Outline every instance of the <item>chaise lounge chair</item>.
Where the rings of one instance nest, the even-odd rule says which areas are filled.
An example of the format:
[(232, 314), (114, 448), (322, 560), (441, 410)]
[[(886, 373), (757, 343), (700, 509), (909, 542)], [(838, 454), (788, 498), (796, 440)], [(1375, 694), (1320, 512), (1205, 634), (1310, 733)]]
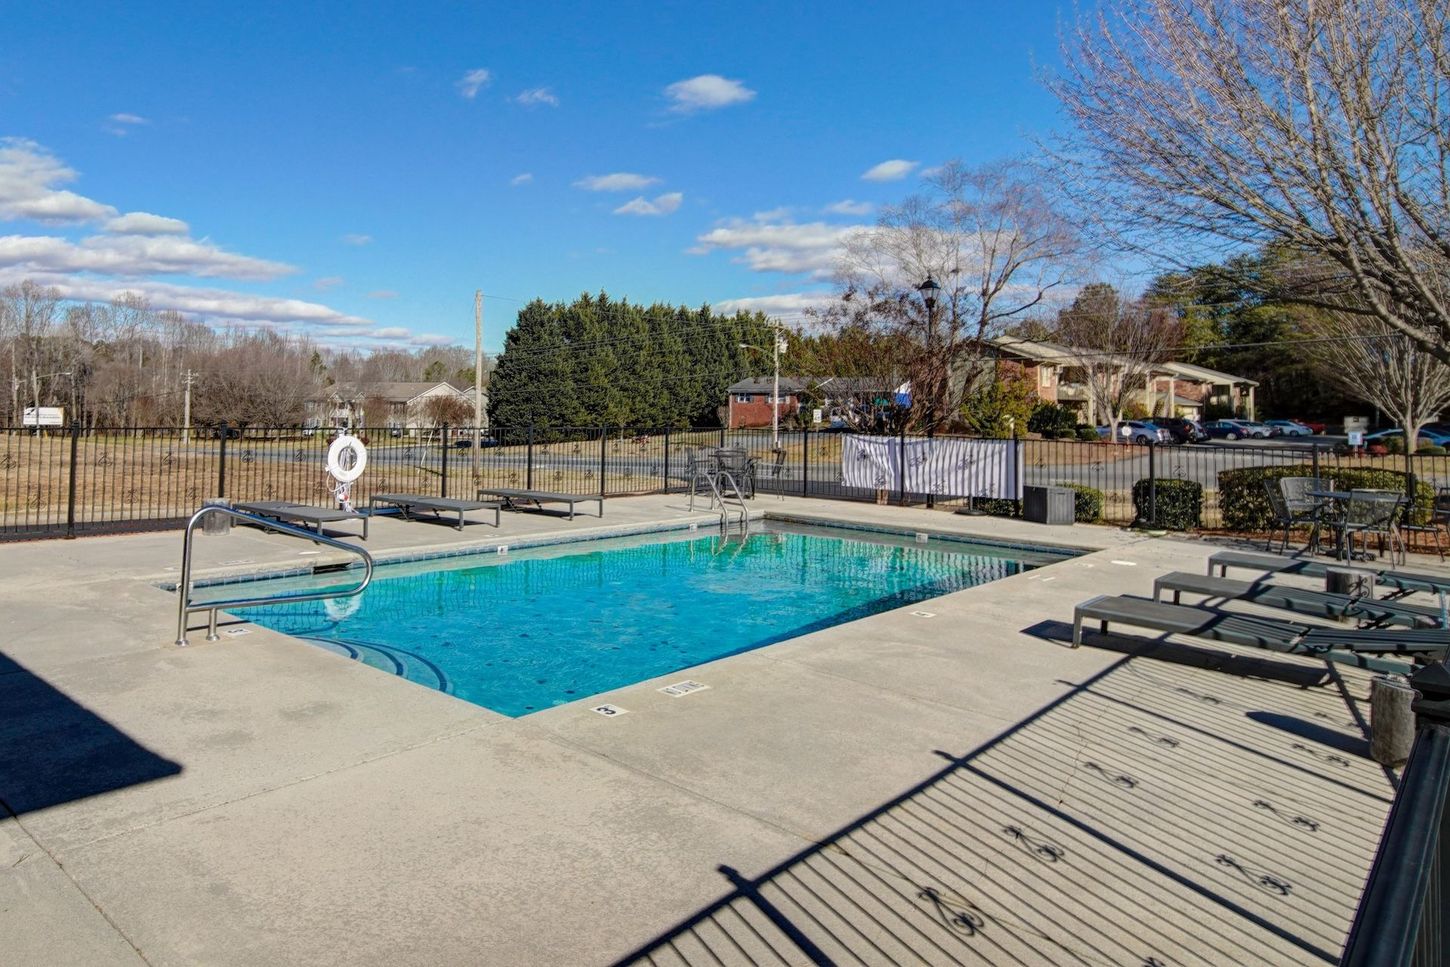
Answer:
[(1208, 573), (1225, 576), (1230, 567), (1259, 571), (1261, 573), (1281, 573), (1298, 574), (1311, 577), (1324, 577), (1331, 568), (1337, 570), (1362, 571), (1375, 576), (1378, 583), (1394, 589), (1401, 595), (1416, 592), (1435, 594), (1450, 594), (1450, 577), (1413, 573), (1391, 569), (1381, 569), (1361, 567), (1351, 568), (1338, 563), (1329, 563), (1305, 558), (1240, 551), (1220, 551), (1208, 558)]
[(467, 500), (414, 494), (374, 494), (369, 499), (370, 512), (380, 504), (396, 506), (405, 520), (412, 520), (414, 512), (425, 511), (432, 513), (434, 518), (441, 519), (444, 512), (457, 514), (457, 522), (452, 526), (462, 532), (465, 521), (464, 512), (480, 509), (490, 509), (494, 511), (496, 528), (500, 526), (502, 501)]
[(1419, 659), (1443, 659), (1450, 650), (1450, 636), (1443, 630), (1396, 630), (1372, 629), (1349, 632), (1220, 611), (1166, 603), (1136, 597), (1100, 595), (1075, 607), (1072, 648), (1081, 647), (1084, 621), (1099, 621), (1102, 634), (1107, 634), (1111, 623), (1308, 657), (1393, 674), (1409, 674), (1415, 669), (1411, 663), (1378, 656), (1385, 654), (1396, 654)]
[(519, 505), (530, 503), (542, 511), (544, 503), (566, 503), (569, 507), (568, 515), (570, 520), (574, 520), (576, 504), (594, 502), (598, 504), (598, 516), (602, 519), (603, 503), (602, 496), (585, 496), (545, 491), (503, 488), (480, 488), (476, 495), (481, 499), (486, 496), (499, 498), (506, 509), (524, 509)]
[(367, 541), (369, 515), (362, 513), (352, 512), (336, 508), (319, 507), (284, 501), (234, 502), (233, 509), (259, 516), (286, 522), (296, 523), (322, 534), (322, 524), (359, 519), (362, 523), (362, 539)]
[(1209, 576), (1179, 571), (1159, 576), (1154, 583), (1154, 601), (1161, 601), (1164, 592), (1172, 591), (1174, 604), (1180, 603), (1182, 593), (1199, 594), (1209, 599), (1240, 600), (1278, 609), (1332, 619), (1354, 618), (1377, 625), (1386, 624), (1433, 628), (1442, 626), (1441, 609), (1369, 597), (1357, 597), (1282, 585)]

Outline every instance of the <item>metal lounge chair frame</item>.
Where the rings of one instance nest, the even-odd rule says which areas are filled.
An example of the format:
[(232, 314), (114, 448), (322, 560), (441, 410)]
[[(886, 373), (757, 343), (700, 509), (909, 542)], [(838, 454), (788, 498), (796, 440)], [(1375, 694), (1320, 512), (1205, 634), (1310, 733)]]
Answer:
[(494, 511), (496, 528), (500, 526), (502, 501), (467, 500), (414, 494), (373, 494), (369, 499), (370, 512), (380, 504), (396, 506), (405, 520), (412, 520), (414, 512), (421, 510), (432, 513), (435, 518), (442, 519), (443, 512), (456, 513), (458, 518), (453, 527), (460, 532), (464, 528), (466, 511), (481, 509), (490, 509)]
[(1351, 596), (1269, 583), (1208, 576), (1182, 571), (1161, 575), (1154, 581), (1154, 601), (1161, 601), (1164, 592), (1172, 591), (1175, 605), (1180, 603), (1182, 593), (1199, 594), (1208, 599), (1236, 600), (1293, 612), (1334, 619), (1353, 618), (1375, 625), (1392, 624), (1414, 627), (1442, 627), (1442, 615), (1439, 609), (1414, 605), (1403, 602)]
[(328, 508), (283, 501), (261, 501), (257, 502), (234, 502), (232, 508), (255, 516), (269, 518), (283, 522), (296, 522), (308, 530), (308, 525), (320, 535), (323, 524), (359, 519), (362, 523), (361, 539), (366, 541), (368, 537), (369, 514), (335, 508)]
[(586, 496), (534, 490), (503, 488), (478, 488), (477, 493), (478, 499), (482, 500), (487, 497), (498, 497), (504, 509), (519, 510), (527, 509), (522, 505), (532, 503), (538, 510), (542, 510), (545, 503), (564, 503), (568, 505), (568, 520), (574, 520), (576, 504), (595, 502), (598, 506), (598, 516), (602, 519), (604, 498), (600, 495)]

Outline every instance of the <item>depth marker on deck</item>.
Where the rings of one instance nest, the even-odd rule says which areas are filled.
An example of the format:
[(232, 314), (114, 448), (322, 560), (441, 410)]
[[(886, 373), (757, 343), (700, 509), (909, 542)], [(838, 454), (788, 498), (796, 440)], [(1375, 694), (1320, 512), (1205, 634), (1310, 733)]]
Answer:
[(919, 610), (908, 612), (913, 616), (924, 618), (934, 618), (937, 613)]
[(606, 704), (592, 707), (591, 711), (606, 717), (615, 716), (623, 714), (627, 714), (629, 710), (610, 704)]
[(708, 685), (692, 680), (687, 680), (657, 689), (661, 693), (678, 698), (698, 691), (710, 689)]
[(229, 636), (235, 637), (250, 634), (251, 628), (239, 627), (237, 628), (225, 629), (223, 633)]

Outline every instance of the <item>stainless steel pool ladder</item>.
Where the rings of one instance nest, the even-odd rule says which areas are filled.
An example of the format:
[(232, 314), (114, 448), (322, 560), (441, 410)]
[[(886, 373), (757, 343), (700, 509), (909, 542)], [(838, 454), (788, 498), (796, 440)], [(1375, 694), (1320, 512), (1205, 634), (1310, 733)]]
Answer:
[(749, 511), (734, 476), (727, 470), (721, 469), (710, 480), (715, 499), (719, 501), (722, 533), (728, 531), (731, 521), (731, 505), (726, 501), (732, 499), (739, 514), (742, 535), (748, 535), (750, 522)]
[[(188, 618), (192, 613), (209, 611), (207, 641), (219, 640), (217, 631), (218, 611), (281, 602), (297, 602), (355, 596), (363, 592), (373, 578), (374, 560), (366, 550), (303, 528), (218, 505), (204, 507), (191, 516), (185, 529), (181, 574), (177, 587), (179, 602), (176, 646), (188, 645), (186, 636)], [(275, 532), (354, 553), (362, 559), (365, 568), (362, 580), (351, 589), (300, 594), (284, 594), (250, 598), (227, 599), (197, 603), (191, 600), (191, 570), (194, 529), (208, 514), (221, 514)]]

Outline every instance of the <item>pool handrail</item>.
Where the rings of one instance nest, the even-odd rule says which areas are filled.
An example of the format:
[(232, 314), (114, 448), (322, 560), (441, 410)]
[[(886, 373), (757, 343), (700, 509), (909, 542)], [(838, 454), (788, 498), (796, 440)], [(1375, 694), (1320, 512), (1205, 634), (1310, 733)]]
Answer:
[[(209, 505), (202, 508), (192, 515), (186, 524), (180, 578), (177, 585), (178, 605), (177, 646), (187, 646), (187, 621), (191, 613), (210, 611), (206, 641), (218, 641), (217, 624), (219, 610), (283, 602), (307, 601), (356, 596), (370, 585), (374, 569), (374, 559), (365, 549), (306, 529), (220, 505)], [(348, 551), (361, 557), (365, 570), (361, 581), (353, 588), (340, 591), (328, 591), (218, 600), (196, 603), (191, 600), (192, 543), (195, 526), (209, 514), (219, 513), (267, 530)]]

